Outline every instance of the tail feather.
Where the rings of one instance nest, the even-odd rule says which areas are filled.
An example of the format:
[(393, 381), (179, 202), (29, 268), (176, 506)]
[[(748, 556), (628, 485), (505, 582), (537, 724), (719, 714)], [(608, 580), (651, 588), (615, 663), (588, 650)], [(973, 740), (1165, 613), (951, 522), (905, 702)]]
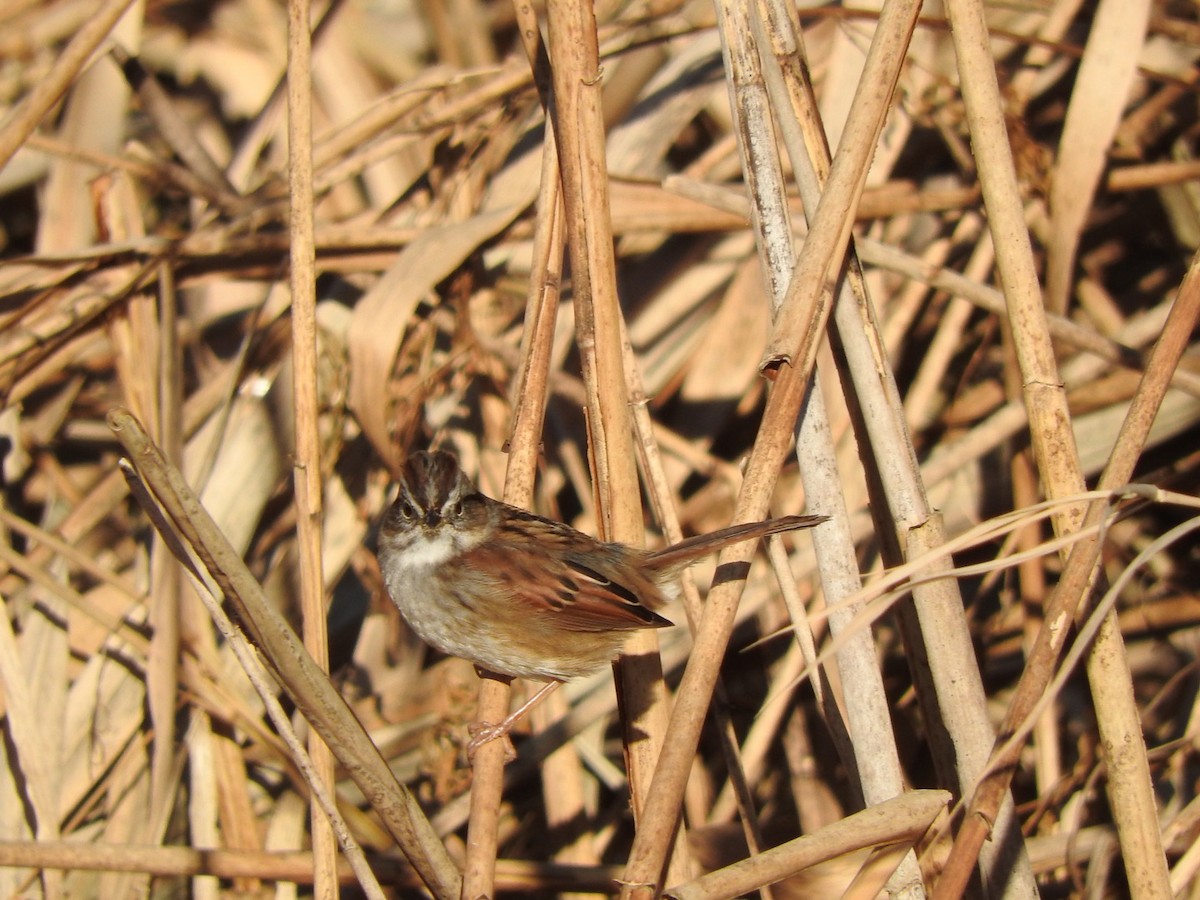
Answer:
[(651, 569), (665, 573), (680, 571), (704, 556), (714, 553), (731, 544), (759, 539), (771, 535), (815, 526), (829, 518), (823, 515), (793, 515), (762, 521), (735, 525), (706, 534), (691, 537), (663, 549), (651, 552), (647, 557), (646, 563)]

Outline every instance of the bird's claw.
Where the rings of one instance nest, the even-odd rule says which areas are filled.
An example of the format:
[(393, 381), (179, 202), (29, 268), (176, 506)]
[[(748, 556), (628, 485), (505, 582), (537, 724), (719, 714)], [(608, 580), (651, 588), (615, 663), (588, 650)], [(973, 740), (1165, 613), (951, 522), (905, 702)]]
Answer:
[(471, 738), (466, 747), (466, 751), (468, 762), (473, 765), (476, 752), (484, 745), (495, 740), (503, 740), (504, 759), (505, 765), (516, 759), (516, 751), (509, 735), (511, 727), (510, 723), (502, 723), (498, 724), (481, 722), (469, 724), (468, 728)]

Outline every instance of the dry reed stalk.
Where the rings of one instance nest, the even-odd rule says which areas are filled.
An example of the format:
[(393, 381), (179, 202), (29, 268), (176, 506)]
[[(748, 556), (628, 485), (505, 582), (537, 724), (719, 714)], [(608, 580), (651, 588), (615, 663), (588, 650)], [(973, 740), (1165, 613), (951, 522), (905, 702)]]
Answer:
[[(70, 841), (53, 842), (0, 842), (0, 862), (7, 866), (21, 865), (35, 868), (104, 870), (148, 873), (161, 877), (213, 874), (219, 878), (252, 877), (309, 885), (315, 879), (312, 855), (305, 851), (269, 851), (247, 852), (224, 849), (200, 850), (189, 847), (140, 845), (122, 846), (100, 846)], [(613, 867), (594, 866), (588, 867), (530, 863), (518, 860), (502, 859), (497, 861), (497, 886), (505, 891), (574, 889), (595, 893), (610, 889), (617, 874)], [(421, 882), (407, 865), (393, 859), (372, 860), (391, 885), (416, 889)], [(340, 861), (338, 872), (340, 880), (347, 885), (353, 881), (354, 874), (347, 863)]]
[[(559, 157), (568, 252), (571, 260), (574, 296), (581, 309), (576, 324), (587, 397), (588, 452), (595, 474), (595, 489), (601, 516), (599, 534), (607, 539), (639, 546), (644, 543), (644, 528), (622, 351), (621, 312), (617, 294), (603, 122), (600, 104), (602, 80), (596, 24), (593, 11), (585, 5), (551, 4), (546, 11), (555, 106), (552, 114)], [(657, 637), (649, 630), (633, 634), (615, 668), (628, 776), (635, 818), (640, 817), (648, 799), (652, 776), (666, 741), (668, 699), (657, 654)], [(686, 873), (688, 863), (684, 853), (672, 858), (672, 872)], [(682, 842), (682, 828), (672, 832)]]
[[(320, 765), (307, 753), (274, 693), (274, 687), (266, 671), (258, 662), (249, 643), (217, 603), (215, 585), (206, 581), (191, 563), (191, 559), (184, 548), (176, 548), (179, 552), (179, 562), (187, 567), (199, 594), (215, 624), (228, 643), (263, 703), (268, 717), (283, 740), (302, 774), (315, 802), (314, 816), (318, 810), (344, 850), (346, 858), (364, 893), (374, 900), (382, 900), (382, 892), (337, 808), (326, 773), (320, 770)], [(224, 776), (237, 778), (237, 768), (228, 752), (230, 742), (222, 741), (216, 747), (217, 755), (224, 751)], [(319, 884), (330, 876), (328, 861), (313, 853), (314, 884)], [(156, 504), (152, 497), (139, 495), (139, 499), (150, 509)], [(207, 736), (207, 724), (201, 723), (196, 733)], [(200, 878), (196, 890), (201, 891), (210, 887)], [(170, 535), (169, 524), (162, 522), (163, 530)], [(242, 817), (245, 822), (253, 822), (251, 814)], [(193, 765), (199, 762), (199, 753), (193, 757)], [(137, 482), (137, 491), (144, 491), (144, 486)]]
[[(663, 465), (653, 426), (647, 408), (647, 400), (635, 356), (626, 336), (623, 342), (627, 379), (630, 389), (635, 432), (640, 441), (639, 450), (651, 499), (668, 543), (676, 543), (684, 537), (671, 496), (669, 481)], [(735, 801), (748, 848), (754, 853), (765, 846), (754, 799), (743, 763), (724, 685), (717, 683), (712, 711), (723, 757), (728, 773), (728, 783)], [(703, 609), (693, 577), (684, 572), (683, 580), (683, 598), (689, 627), (694, 633), (702, 617)], [(710, 811), (716, 819), (714, 807)]]
[[(837, 661), (843, 683), (849, 731), (854, 746), (842, 748), (843, 756), (856, 773), (865, 802), (871, 805), (902, 793), (903, 784), (882, 685), (868, 633), (851, 629), (858, 607), (840, 607), (841, 599), (861, 587), (847, 527), (837, 525), (813, 537), (828, 602), (838, 607), (829, 618), (833, 635), (849, 635)], [(874, 360), (882, 353), (882, 344), (860, 269), (851, 248), (848, 273), (834, 314), (835, 332), (858, 395), (850, 400), (860, 434), (865, 423), (885, 489), (902, 461), (913, 459), (912, 447), (902, 434), (894, 384), (886, 378), (876, 381)], [(769, 7), (768, 18), (782, 82), (769, 77), (778, 109), (791, 110), (795, 125), (782, 129), (806, 205), (816, 207), (829, 175), (829, 156), (814, 97), (792, 20), (785, 12)], [(829, 474), (838, 472), (820, 393), (813, 393), (797, 436), (797, 455), (812, 508), (832, 511), (836, 521), (845, 522), (847, 509)], [(914, 854), (908, 853), (892, 877), (889, 889), (900, 896), (921, 896), (920, 876)], [(910, 495), (894, 503), (897, 517), (912, 505), (915, 461), (909, 463), (910, 475), (891, 488), (894, 496)], [(827, 717), (836, 744), (845, 727), (834, 716), (836, 707)], [(807, 629), (803, 619), (793, 614), (798, 632)], [(858, 338), (876, 335), (876, 346)], [(878, 423), (892, 421), (892, 431), (885, 431)]]
[[(716, 683), (716, 664), (728, 641), (736, 610), (739, 581), (714, 586), (671, 720), (672, 743), (666, 748), (656, 771), (651, 803), (631, 851), (626, 877), (631, 897), (657, 882), (666, 854), (677, 806), (686, 776), (686, 762), (699, 736), (699, 727)], [(796, 420), (815, 353), (816, 341), (809, 342), (813, 350), (798, 369), (788, 365), (781, 371), (767, 406), (735, 514), (735, 521), (763, 516), (790, 431), (789, 422)], [(825, 273), (840, 243), (844, 247), (852, 217), (841, 217), (846, 227), (830, 228), (835, 223), (833, 195), (851, 209), (861, 187), (861, 178), (853, 177), (865, 168), (865, 154), (845, 156), (834, 190), (834, 179), (822, 202), (826, 225), (815, 225), (793, 275), (783, 313), (797, 302), (793, 297), (806, 290), (802, 267), (808, 261)], [(877, 131), (882, 120), (882, 107), (863, 104), (861, 116), (855, 121), (872, 123), (871, 128)], [(721, 553), (720, 564), (748, 563), (749, 552), (736, 546)], [(892, 39), (910, 32), (911, 24), (901, 27), (902, 13), (896, 13), (896, 22), (879, 28)], [(823, 279), (807, 282), (817, 286), (805, 295), (807, 300), (816, 301)], [(806, 320), (813, 332), (820, 333), (821, 318)], [(900, 56), (893, 56), (893, 70), (898, 74)], [(825, 244), (812, 239), (817, 232), (826, 236)], [(881, 62), (881, 73), (887, 71), (888, 62)], [(882, 81), (894, 85), (895, 75)]]
[[(546, 399), (545, 377), (551, 360), (548, 328), (552, 330), (557, 306), (557, 291), (537, 276), (530, 281), (527, 322), (541, 325), (526, 329), (526, 351), (510, 434), (510, 455), (505, 478), (505, 501), (522, 506), (530, 506), (533, 498), (533, 482)], [(497, 838), (503, 788), (504, 746), (499, 740), (478, 749), (474, 762), (463, 891), (468, 896), (489, 895), (494, 891), (495, 863), (498, 856)], [(548, 153), (543, 161), (540, 184), (538, 230), (534, 248), (535, 271), (543, 274), (559, 269), (562, 249), (558, 226), (558, 168)], [(482, 721), (501, 721), (508, 713), (510, 702), (509, 679), (481, 677), (477, 713)], [(532, 66), (537, 66), (538, 48), (536, 16), (528, 9), (523, 31), (526, 53)], [(547, 126), (547, 144), (552, 146), (552, 130)], [(551, 256), (557, 246), (558, 258)]]
[[(1100, 486), (1109, 489), (1126, 483), (1140, 454), (1155, 412), (1163, 397), (1170, 372), (1175, 369), (1184, 348), (1185, 338), (1195, 327), (1200, 310), (1200, 282), (1195, 259), (1171, 312), (1175, 327), (1167, 327), (1151, 355), (1144, 381), (1145, 388), (1137, 393), (1116, 445), (1118, 449), (1101, 479)], [(986, 833), (981, 825), (990, 819), (997, 784), (1004, 784), (1015, 762), (1011, 755), (1020, 745), (1010, 737), (1019, 723), (1027, 722), (1033, 700), (1043, 694), (1065, 635), (1065, 630), (1043, 627), (1030, 654), (1031, 662), (1012, 701), (998, 740), (1008, 744), (993, 753), (989, 776), (980, 783), (970, 804), (975, 815), (968, 817), (959, 840), (965, 854), (969, 854)], [(1044, 617), (1054, 616), (1060, 609), (1074, 607), (1089, 588), (1099, 544), (1094, 540), (1072, 549), (1062, 579), (1046, 607)], [(1152, 856), (1142, 855), (1126, 862), (1131, 868), (1130, 877), (1141, 877), (1140, 885), (1152, 890), (1158, 861)], [(1097, 503), (1088, 507), (1084, 525), (1095, 525), (1103, 510)], [(1155, 845), (1160, 839), (1156, 827), (1141, 840)], [(1145, 763), (1145, 756), (1130, 753), (1126, 764)], [(1139, 827), (1149, 828), (1144, 820)]]
[[(752, 858), (706, 875), (688, 884), (669, 888), (665, 895), (676, 900), (715, 900), (740, 896), (796, 874), (816, 863), (866, 848), (903, 846), (915, 843), (944, 808), (950, 794), (939, 791), (914, 791), (848, 817), (817, 832), (771, 849)], [(852, 896), (875, 896), (886, 880), (886, 875), (868, 889)]]
[(890, 7), (881, 18), (872, 49), (859, 81), (860, 92), (843, 138), (835, 154), (819, 207), (814, 213), (808, 237), (797, 261), (762, 364), (768, 367), (787, 362), (806, 372), (810, 371), (829, 311), (830, 292), (827, 287), (837, 280), (835, 272), (840, 269), (841, 252), (847, 244), (854, 218), (852, 213), (865, 183), (865, 171), (883, 122), (915, 22), (915, 10)]
[[(827, 723), (848, 765), (855, 767), (866, 801), (875, 802), (900, 794), (902, 785), (880, 680), (866, 634), (862, 632), (842, 651), (838, 666), (847, 680), (846, 701), (858, 751), (857, 760), (846, 735), (837, 707), (821, 698), (824, 690), (814, 683), (818, 701), (826, 710)], [(817, 207), (819, 192), (829, 174), (829, 157), (791, 18), (786, 12), (767, 5), (764, 16), (777, 70), (766, 66), (766, 85), (779, 112), (782, 134), (802, 186), (802, 197), (811, 208)], [(844, 522), (845, 509), (829, 475), (838, 469), (828, 449), (832, 444), (821, 395), (817, 392), (810, 394), (797, 437), (797, 453), (811, 508), (826, 510)], [(813, 537), (828, 598), (835, 601), (859, 586), (853, 555), (843, 551), (850, 546), (848, 530), (835, 527)], [(790, 272), (795, 264), (789, 241), (781, 239), (788, 224), (766, 210), (759, 214), (766, 225), (761, 245), (768, 248), (767, 256), (781, 261), (783, 270)], [(919, 876), (914, 855), (909, 854), (898, 871), (892, 889), (906, 894), (919, 895)], [(808, 632), (803, 610), (793, 603), (790, 607), (799, 639)], [(852, 620), (853, 609), (833, 616), (835, 632)], [(800, 640), (810, 661), (816, 656), (810, 640)], [(770, 137), (759, 134), (746, 143), (765, 143)], [(773, 296), (782, 303), (782, 283)], [(771, 161), (771, 156), (762, 155), (758, 166)], [(742, 113), (752, 129), (755, 119)], [(731, 29), (735, 34), (749, 29)]]
[[(288, 0), (287, 107), (289, 211), (288, 224), (290, 254), (289, 285), (291, 298), (292, 370), (295, 435), (295, 458), (293, 476), (296, 508), (300, 602), (303, 644), (320, 670), (330, 669), (322, 556), (323, 474), (319, 426), (314, 225), (312, 86), (310, 15), (307, 0)], [(338, 896), (334, 832), (325, 811), (313, 806), (310, 822), (315, 875), (314, 896), (327, 900)], [(309, 734), (308, 750), (315, 776), (323, 789), (330, 790), (335, 782), (335, 758), (318, 733)]]
[(62, 96), (83, 67), (131, 5), (132, 0), (107, 0), (92, 16), (88, 17), (57, 60), (48, 76), (41, 79), (19, 107), (12, 111), (0, 127), (0, 167), (6, 165), (49, 110)]
[[(531, 274), (522, 341), (525, 351), (511, 397), (514, 415), (508, 449), (509, 461), (505, 482), (505, 501), (531, 509), (534, 502), (534, 481), (549, 394), (549, 381), (554, 359), (554, 334), (559, 306), (565, 244), (557, 149), (552, 122), (547, 118), (533, 248)], [(589, 835), (574, 824), (588, 815), (585, 777), (578, 754), (571, 743), (566, 743), (541, 763), (546, 820), (551, 829), (572, 829), (578, 834), (555, 855), (560, 862), (594, 864), (600, 861)], [(518, 3), (514, 8), (524, 50), (532, 70), (543, 108), (549, 107), (550, 75), (536, 12), (530, 7)], [(566, 697), (560, 690), (534, 709), (531, 720), (537, 729), (544, 730), (567, 713)]]
[(173, 524), (211, 576), (229, 601), (233, 601), (243, 625), (272, 664), (276, 676), (289, 688), (289, 694), (364, 791), (429, 888), (439, 896), (457, 895), (459, 876), (410, 795), (396, 785), (381, 756), (316, 664), (299, 647), (297, 639), (280, 617), (266, 602), (258, 585), (174, 469), (164, 459), (135, 420), (125, 411), (113, 412), (112, 425), (128, 449), (138, 471)]
[[(947, 5), (980, 180), (996, 246), (997, 263), (1008, 304), (1008, 314), (1024, 389), (1035, 455), (1044, 489), (1051, 498), (1079, 492), (1083, 484), (1065, 396), (1058, 385), (1058, 371), (1045, 322), (1041, 296), (1009, 144), (1002, 126), (1003, 108), (988, 46), (981, 6), (968, 0), (952, 0)], [(1160, 897), (1167, 888), (1166, 866), (1157, 830), (1148, 831), (1144, 823), (1155, 818), (1153, 792), (1144, 753), (1136, 750), (1142, 739), (1124, 651), (1114, 620), (1101, 636), (1089, 659), (1089, 672), (1101, 722), (1114, 747), (1134, 745), (1134, 750), (1111, 760), (1110, 789), (1132, 887), (1140, 894)], [(1054, 521), (1059, 534), (1079, 530), (1084, 510), (1073, 509)], [(968, 880), (961, 868), (955, 871), (942, 896), (955, 896)], [(1059, 609), (1053, 607), (1046, 620), (1053, 622)], [(1077, 603), (1060, 592), (1068, 604)]]

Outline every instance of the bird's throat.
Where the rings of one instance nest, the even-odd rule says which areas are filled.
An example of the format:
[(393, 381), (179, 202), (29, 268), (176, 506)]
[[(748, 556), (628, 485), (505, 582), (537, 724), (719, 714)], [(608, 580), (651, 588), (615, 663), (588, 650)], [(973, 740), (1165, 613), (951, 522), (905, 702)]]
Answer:
[(443, 527), (429, 532), (422, 530), (417, 533), (407, 547), (403, 549), (399, 555), (404, 566), (414, 568), (439, 567), (462, 552), (453, 529)]

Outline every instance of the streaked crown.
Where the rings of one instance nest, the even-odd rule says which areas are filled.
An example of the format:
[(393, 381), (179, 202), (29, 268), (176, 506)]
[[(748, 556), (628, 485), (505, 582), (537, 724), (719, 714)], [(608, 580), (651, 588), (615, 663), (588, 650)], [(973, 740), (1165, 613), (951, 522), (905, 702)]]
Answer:
[(419, 522), (433, 526), (443, 520), (462, 517), (464, 501), (478, 497), (478, 491), (459, 466), (454, 456), (444, 451), (421, 451), (413, 454), (407, 459), (400, 474), (399, 492), (389, 516), (396, 525), (404, 524), (413, 525)]

